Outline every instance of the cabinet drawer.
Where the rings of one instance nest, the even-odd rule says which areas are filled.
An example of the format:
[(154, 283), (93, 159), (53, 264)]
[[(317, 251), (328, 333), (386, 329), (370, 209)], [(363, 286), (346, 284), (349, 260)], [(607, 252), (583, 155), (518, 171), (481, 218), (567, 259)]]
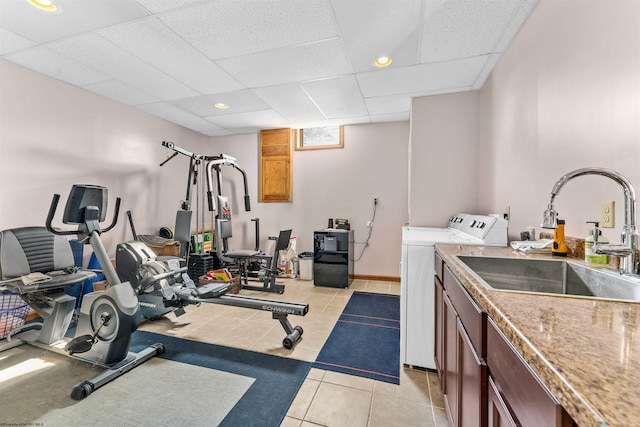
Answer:
[(507, 340), (502, 333), (490, 319), (487, 328), (487, 345), (488, 349), (487, 362), (491, 376), (494, 380), (502, 398), (519, 424), (525, 427), (530, 426), (561, 426), (563, 421), (563, 409), (557, 401), (547, 390), (535, 374)]
[(450, 270), (448, 266), (444, 265), (444, 275), (443, 286), (449, 297), (473, 345), (476, 352), (479, 356), (484, 358), (486, 355), (486, 338), (484, 332), (486, 328), (486, 323), (487, 315), (474, 301)]
[(435, 275), (439, 280), (442, 284), (443, 278), (443, 261), (439, 254), (436, 251), (435, 255), (434, 260), (435, 258), (434, 265)]

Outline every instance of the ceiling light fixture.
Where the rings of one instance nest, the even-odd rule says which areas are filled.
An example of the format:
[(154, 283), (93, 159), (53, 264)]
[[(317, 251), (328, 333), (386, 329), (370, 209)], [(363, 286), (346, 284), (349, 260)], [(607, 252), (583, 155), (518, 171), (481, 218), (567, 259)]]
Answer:
[(229, 105), (228, 105), (224, 103), (217, 103), (213, 105), (215, 106), (214, 107), (218, 109), (224, 110), (229, 108)]
[(39, 9), (50, 12), (57, 12), (58, 8), (56, 4), (51, 1), (47, 0), (27, 0), (30, 4)]
[(384, 67), (389, 66), (392, 62), (392, 58), (387, 56), (380, 56), (374, 61), (374, 65), (378, 67)]

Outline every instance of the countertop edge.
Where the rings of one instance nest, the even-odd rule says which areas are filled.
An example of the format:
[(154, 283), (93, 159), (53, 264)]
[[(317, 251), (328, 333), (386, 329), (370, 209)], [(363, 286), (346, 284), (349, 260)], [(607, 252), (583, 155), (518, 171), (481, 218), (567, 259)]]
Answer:
[[(473, 248), (480, 248), (480, 252), (488, 251), (495, 252), (495, 247), (491, 247), (448, 244), (436, 244), (436, 250), (472, 297), (476, 300), (511, 343), (523, 360), (527, 363), (576, 423), (580, 425), (595, 425), (608, 426), (609, 424), (604, 418), (570, 382), (534, 345), (509, 318), (491, 296), (503, 292), (490, 290), (478, 283), (476, 278), (469, 272), (455, 256)], [(552, 296), (536, 295), (530, 297), (542, 302), (546, 298), (557, 298)], [(502, 257), (514, 256), (508, 252), (514, 252), (510, 248), (500, 247), (504, 253)], [(539, 256), (517, 253), (516, 256), (530, 258), (539, 258)], [(487, 256), (501, 256), (492, 254)]]

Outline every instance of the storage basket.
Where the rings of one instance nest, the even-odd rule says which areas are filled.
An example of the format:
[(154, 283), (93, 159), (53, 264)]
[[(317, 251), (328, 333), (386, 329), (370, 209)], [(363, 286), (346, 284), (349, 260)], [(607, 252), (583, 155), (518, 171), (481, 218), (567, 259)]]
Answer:
[(25, 322), (30, 310), (29, 305), (22, 300), (17, 293), (7, 293), (9, 294), (0, 295), (0, 340), (6, 338), (12, 330), (22, 327)]
[[(229, 282), (233, 287), (226, 293), (231, 294), (238, 294), (241, 288), (241, 284), (240, 282), (241, 278), (240, 275), (233, 275), (231, 280)], [(221, 280), (216, 280), (210, 279), (205, 275), (199, 277), (199, 287), (213, 282), (217, 283), (224, 282)]]

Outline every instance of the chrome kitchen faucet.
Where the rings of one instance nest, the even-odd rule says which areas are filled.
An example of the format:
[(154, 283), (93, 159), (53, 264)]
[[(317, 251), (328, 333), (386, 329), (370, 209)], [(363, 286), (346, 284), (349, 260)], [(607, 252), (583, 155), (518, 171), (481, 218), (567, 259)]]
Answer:
[(561, 188), (569, 181), (579, 176), (586, 175), (601, 175), (610, 178), (619, 184), (623, 188), (625, 201), (625, 222), (622, 231), (620, 244), (595, 244), (593, 248), (598, 254), (606, 254), (621, 257), (620, 262), (620, 274), (639, 274), (637, 251), (639, 234), (636, 223), (636, 204), (634, 188), (627, 178), (615, 171), (609, 169), (590, 167), (575, 170), (564, 175), (555, 183), (551, 192), (551, 198), (548, 207), (544, 212), (543, 221), (540, 227), (553, 229), (557, 228), (557, 213), (553, 208), (554, 201)]

